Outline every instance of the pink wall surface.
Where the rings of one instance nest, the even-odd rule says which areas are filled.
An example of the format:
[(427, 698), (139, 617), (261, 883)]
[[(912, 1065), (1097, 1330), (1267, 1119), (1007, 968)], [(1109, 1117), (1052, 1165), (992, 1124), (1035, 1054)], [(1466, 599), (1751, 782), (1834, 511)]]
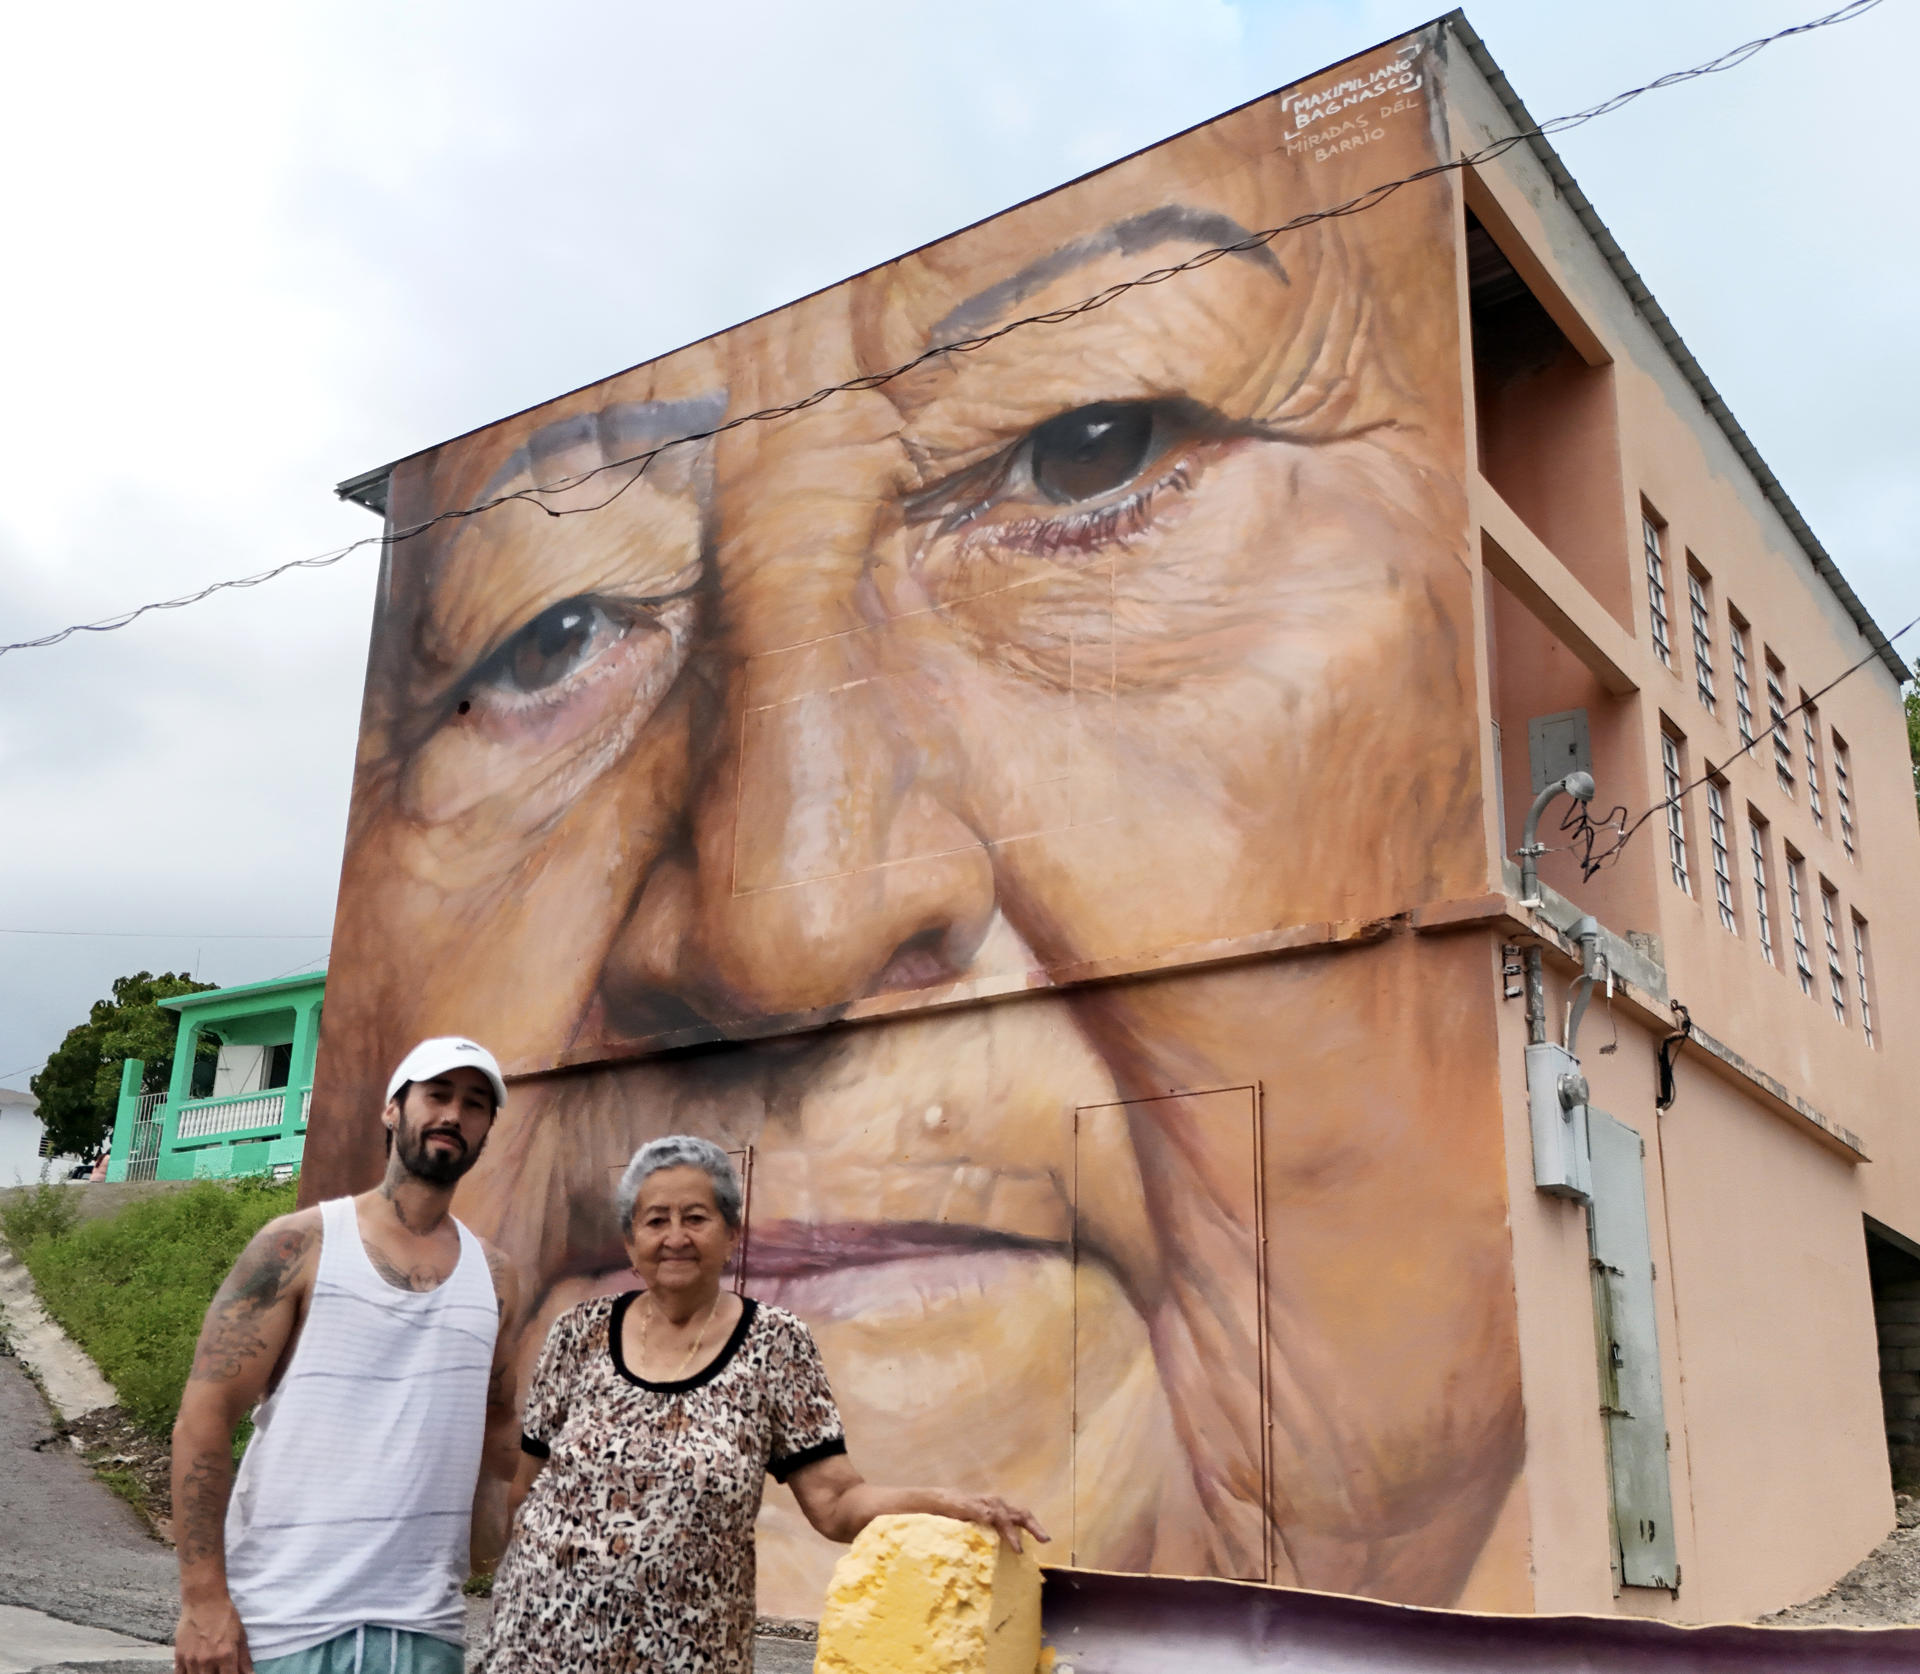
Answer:
[(1695, 1541), (1688, 1573), (1689, 1607), (1720, 1620), (1745, 1618), (1830, 1585), (1887, 1532), (1891, 1520), (1872, 1308), (1859, 1220), (1859, 1171), (1852, 1165), (1811, 1145), (1784, 1123), (1763, 1118), (1722, 1077), (1682, 1060), (1675, 1106), (1660, 1118), (1672, 1293), (1677, 1300), (1675, 1360), (1682, 1369)]
[[(1613, 426), (1597, 421), (1590, 385), (1567, 423), (1499, 434), (1480, 466), (1510, 483), (1506, 499), (1478, 478), (1473, 489), (1486, 577), (1480, 614), (1482, 687), (1505, 736), (1502, 793), (1511, 848), (1528, 799), (1525, 720), (1571, 706), (1589, 709), (1601, 809), (1620, 802), (1635, 816), (1662, 797), (1662, 727), (1683, 733), (1685, 777), (1722, 767), (1735, 926), (1724, 927), (1716, 903), (1707, 794), (1695, 789), (1683, 803), (1690, 894), (1673, 881), (1664, 816), (1656, 811), (1615, 864), (1588, 879), (1564, 850), (1541, 860), (1542, 880), (1618, 933), (1650, 933), (1671, 994), (1747, 1071), (1690, 1046), (1681, 1053), (1674, 1107), (1654, 1111), (1662, 994), (1590, 1011), (1580, 1047), (1596, 1104), (1642, 1134), (1677, 1540), (1684, 1580), (1677, 1596), (1610, 1584), (1607, 1488), (1582, 1211), (1533, 1190), (1517, 1000), (1502, 1006), (1502, 1053), (1527, 1435), (1526, 1491), (1535, 1608), (1650, 1613), (1692, 1621), (1746, 1617), (1818, 1593), (1867, 1553), (1892, 1521), (1862, 1212), (1920, 1236), (1920, 1139), (1905, 1116), (1920, 1065), (1912, 974), (1920, 951), (1920, 843), (1897, 686), (1693, 393), (1532, 153), (1519, 149), (1481, 169), (1463, 192), (1612, 394)], [(1766, 649), (1785, 661), (1789, 706), (1866, 655), (1868, 664), (1818, 705), (1824, 827), (1811, 818), (1800, 719), (1788, 720), (1796, 795), (1778, 789), (1767, 734)], [(1558, 532), (1528, 496), (1549, 493), (1554, 472), (1575, 502), (1611, 482), (1621, 533), (1611, 556), (1551, 549)], [(1654, 654), (1640, 525), (1644, 505), (1662, 520), (1671, 669)], [(1687, 586), (1689, 554), (1708, 572), (1717, 714), (1698, 698)], [(1483, 81), (1461, 69), (1449, 84), (1462, 149), (1512, 126)], [(1729, 603), (1747, 619), (1757, 749), (1739, 761)], [(1773, 963), (1759, 949), (1747, 829), (1750, 802), (1768, 823)], [(1806, 857), (1804, 913), (1816, 989), (1805, 996), (1794, 973), (1784, 844)], [(1837, 887), (1848, 1018), (1833, 1017), (1820, 906), (1821, 878)], [(1850, 933), (1855, 911), (1871, 923), (1874, 1043), (1865, 1040)], [(1843, 852), (1832, 754), (1835, 728), (1850, 745), (1855, 856)], [(1557, 1040), (1567, 966), (1556, 955), (1548, 1009)], [(1837, 1144), (1794, 1105), (1858, 1139)], [(1564, 353), (1549, 376), (1580, 381)], [(1543, 836), (1561, 844), (1555, 809)], [(1617, 1027), (1617, 1052), (1596, 1053)]]

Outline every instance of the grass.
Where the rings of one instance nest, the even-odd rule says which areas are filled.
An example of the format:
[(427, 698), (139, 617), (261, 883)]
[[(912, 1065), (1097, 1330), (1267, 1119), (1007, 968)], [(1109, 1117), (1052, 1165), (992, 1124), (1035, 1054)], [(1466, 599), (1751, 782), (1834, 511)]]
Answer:
[(244, 1179), (230, 1182), (203, 1181), (176, 1193), (133, 1204), (114, 1217), (75, 1225), (70, 1188), (47, 1187), (18, 1199), (0, 1217), (0, 1230), (27, 1266), (46, 1310), (91, 1357), (114, 1386), (125, 1413), (152, 1435), (169, 1434), (187, 1377), (202, 1317), (217, 1288), (250, 1237), (267, 1221), (294, 1208), (296, 1184)]
[(78, 1221), (78, 1207), (72, 1186), (58, 1186), (42, 1181), (34, 1190), (23, 1192), (0, 1211), (0, 1235), (19, 1253), (41, 1238), (58, 1238), (70, 1232)]

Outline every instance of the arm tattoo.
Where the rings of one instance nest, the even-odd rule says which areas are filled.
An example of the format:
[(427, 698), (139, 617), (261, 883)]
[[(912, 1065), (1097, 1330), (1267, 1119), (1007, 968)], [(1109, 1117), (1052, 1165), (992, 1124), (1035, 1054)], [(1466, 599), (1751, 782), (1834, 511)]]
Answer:
[(490, 1409), (500, 1410), (506, 1408), (511, 1398), (513, 1384), (507, 1334), (507, 1312), (509, 1289), (513, 1281), (513, 1267), (503, 1252), (487, 1244), (485, 1252), (496, 1295), (498, 1320), (494, 1362), (489, 1380), (487, 1400)]
[(191, 1375), (193, 1379), (219, 1381), (237, 1376), (247, 1362), (266, 1348), (260, 1318), (288, 1294), (314, 1236), (310, 1228), (296, 1225), (256, 1239), (246, 1248), (209, 1308), (196, 1349)]
[(234, 1473), (230, 1455), (223, 1451), (207, 1451), (190, 1458), (182, 1474), (174, 1508), (179, 1558), (184, 1564), (224, 1555), (224, 1523)]

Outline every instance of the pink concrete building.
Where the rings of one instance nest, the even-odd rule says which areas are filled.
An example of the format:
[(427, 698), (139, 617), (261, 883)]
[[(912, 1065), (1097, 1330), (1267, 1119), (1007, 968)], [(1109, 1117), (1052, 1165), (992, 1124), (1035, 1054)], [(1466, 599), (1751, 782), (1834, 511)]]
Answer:
[[(1512, 853), (1534, 791), (1560, 771), (1575, 728), (1599, 788), (1593, 806), (1642, 811), (1704, 777), (1590, 878), (1564, 846), (1539, 856), (1543, 908), (1520, 907), (1515, 869), (1503, 869), (1509, 949), (1526, 945), (1520, 926), (1593, 914), (1614, 957), (1611, 1007), (1597, 989), (1578, 1044), (1592, 1099), (1641, 1142), (1652, 1328), (1616, 1352), (1642, 1356), (1664, 1416), (1660, 1446), (1636, 1446), (1613, 1376), (1593, 1401), (1596, 1276), (1586, 1206), (1533, 1188), (1520, 998), (1500, 1010), (1526, 1420), (1533, 1608), (1637, 1611), (1695, 1620), (1747, 1617), (1823, 1590), (1888, 1531), (1890, 1476), (1915, 1485), (1920, 1356), (1908, 1349), (1920, 1263), (1920, 1135), (1911, 1123), (1920, 849), (1900, 690), (1907, 671), (1546, 142), (1538, 140), (1461, 175), (1459, 248), (1475, 452), (1470, 535), (1481, 569), (1475, 648), (1484, 709), (1490, 850)], [(1453, 142), (1461, 153), (1532, 123), (1497, 67), (1457, 13), (1448, 94)], [(1572, 965), (1547, 957), (1550, 1037), (1559, 1041)], [(1639, 1544), (1638, 1579), (1671, 1565), (1672, 1595), (1632, 1585)], [(1563, 798), (1543, 819), (1543, 841), (1562, 846)], [(1808, 696), (1863, 659), (1860, 670), (1814, 704)], [(1663, 1508), (1671, 1535), (1635, 1536)], [(1663, 1049), (1672, 1063), (1671, 1103), (1660, 1100)]]
[[(1465, 161), (1534, 124), (1459, 13), (839, 286), (354, 480), (343, 490), (389, 520), (304, 1185), (312, 1199), (378, 1176), (384, 1078), (414, 1039), (457, 1030), (496, 1049), (513, 1095), (458, 1208), (523, 1268), (522, 1370), (567, 1307), (628, 1284), (609, 1189), (634, 1145), (673, 1130), (716, 1137), (748, 1171), (744, 1286), (804, 1318), (820, 1344), (857, 1456), (877, 1478), (950, 1481), (1017, 1495), (1062, 1535), (1054, 1559), (1111, 1571), (1214, 1576), (1466, 1609), (1745, 1618), (1820, 1592), (1889, 1530), (1893, 1472), (1915, 1470), (1903, 1316), (1920, 1312), (1920, 1136), (1911, 1130), (1920, 846), (1899, 693), (1907, 673), (1545, 141)], [(759, 1541), (762, 1607), (814, 1613), (833, 1553), (770, 1491)], [(1549, 798), (1537, 855), (1518, 854), (1537, 794), (1579, 772), (1593, 799)], [(1646, 819), (1610, 859), (1609, 807)], [(1404, 180), (1357, 214), (1315, 216)]]

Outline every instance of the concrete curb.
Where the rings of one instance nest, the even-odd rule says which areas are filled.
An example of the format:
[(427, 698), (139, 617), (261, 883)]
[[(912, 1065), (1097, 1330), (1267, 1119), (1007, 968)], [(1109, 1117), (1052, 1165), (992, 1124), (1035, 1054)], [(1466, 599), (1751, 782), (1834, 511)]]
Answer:
[(32, 1609), (0, 1604), (0, 1674), (41, 1674), (58, 1667), (129, 1667), (143, 1671), (172, 1663), (172, 1648), (107, 1630), (74, 1623)]
[(69, 1422), (87, 1413), (117, 1404), (116, 1392), (87, 1355), (53, 1321), (42, 1306), (26, 1268), (6, 1246), (0, 1244), (0, 1320), (17, 1357), (39, 1381), (59, 1417)]

